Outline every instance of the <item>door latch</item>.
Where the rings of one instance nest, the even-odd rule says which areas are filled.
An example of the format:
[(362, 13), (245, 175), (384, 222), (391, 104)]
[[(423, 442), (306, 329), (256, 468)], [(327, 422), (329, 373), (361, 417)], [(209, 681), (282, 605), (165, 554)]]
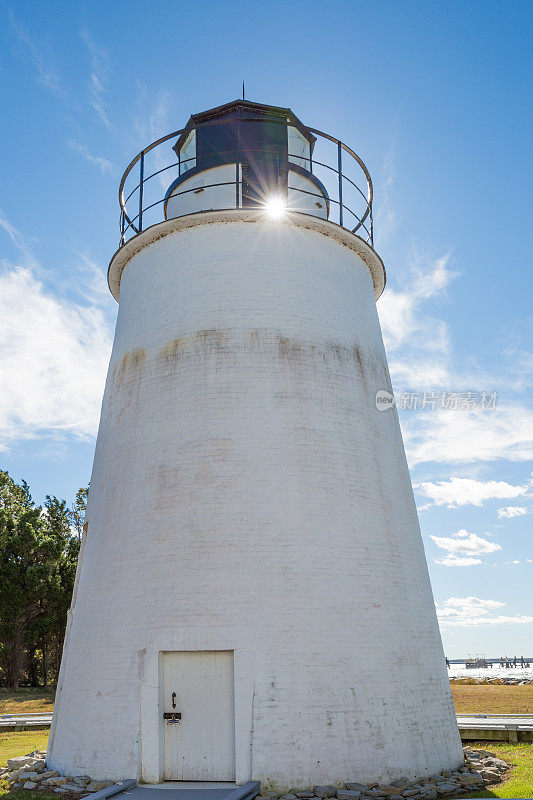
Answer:
[(180, 712), (163, 712), (163, 719), (167, 721), (167, 723), (171, 723), (178, 724), (181, 722), (181, 716), (182, 716)]

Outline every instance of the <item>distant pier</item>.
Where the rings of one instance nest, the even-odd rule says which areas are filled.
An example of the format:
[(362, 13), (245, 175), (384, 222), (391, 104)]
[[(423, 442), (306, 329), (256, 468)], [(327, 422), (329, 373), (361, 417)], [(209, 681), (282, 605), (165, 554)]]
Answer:
[(491, 668), (495, 665), (504, 668), (530, 668), (533, 661), (533, 657), (529, 658), (519, 657), (515, 656), (511, 657), (506, 656), (497, 658), (472, 658), (450, 659), (446, 658), (446, 664), (449, 668), (451, 665), (464, 664), (467, 669)]

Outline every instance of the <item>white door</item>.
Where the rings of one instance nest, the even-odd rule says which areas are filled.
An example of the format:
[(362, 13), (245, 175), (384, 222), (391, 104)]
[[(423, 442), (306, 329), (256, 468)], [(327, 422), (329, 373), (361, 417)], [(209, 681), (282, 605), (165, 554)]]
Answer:
[(175, 652), (163, 653), (163, 711), (166, 715), (173, 714), (180, 720), (164, 719), (165, 780), (211, 781), (233, 781), (235, 777), (233, 651), (202, 651), (198, 652)]

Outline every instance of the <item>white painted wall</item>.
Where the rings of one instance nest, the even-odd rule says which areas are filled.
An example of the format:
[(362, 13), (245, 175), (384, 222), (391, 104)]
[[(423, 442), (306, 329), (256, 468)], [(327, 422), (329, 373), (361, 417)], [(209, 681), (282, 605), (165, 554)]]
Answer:
[(236, 781), (259, 779), (282, 787), (348, 780), (368, 781), (427, 775), (459, 765), (462, 755), (424, 554), (396, 411), (377, 412), (374, 401), (376, 390), (391, 388), (368, 268), (356, 253), (322, 233), (285, 223), (228, 222), (169, 232), (134, 255), (122, 274), (117, 327), (104, 398), (89, 499), (86, 541), (55, 714), (49, 764), (68, 773), (160, 780), (163, 772), (161, 651), (234, 650)]
[[(236, 208), (236, 168), (235, 164), (225, 164), (195, 174), (178, 185), (165, 204), (165, 220), (203, 211)], [(328, 218), (328, 209), (326, 197), (310, 179), (294, 171), (289, 171), (288, 184), (287, 206), (290, 210), (306, 213), (324, 219)], [(243, 202), (240, 195), (239, 203)]]
[(293, 211), (306, 213), (323, 219), (327, 219), (329, 210), (326, 195), (306, 176), (294, 171), (289, 171), (288, 178), (288, 208)]
[(178, 185), (165, 204), (165, 219), (169, 219), (206, 210), (236, 208), (236, 164), (224, 164), (195, 174)]

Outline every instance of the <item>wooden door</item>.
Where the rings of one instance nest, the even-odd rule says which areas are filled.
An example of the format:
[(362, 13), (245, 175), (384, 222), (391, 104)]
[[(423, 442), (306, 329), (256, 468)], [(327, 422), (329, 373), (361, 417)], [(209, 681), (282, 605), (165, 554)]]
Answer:
[(235, 777), (233, 651), (201, 651), (197, 652), (171, 652), (163, 654), (163, 712), (167, 714), (182, 714), (179, 723), (163, 718), (164, 734), (165, 780), (207, 781), (233, 781)]

